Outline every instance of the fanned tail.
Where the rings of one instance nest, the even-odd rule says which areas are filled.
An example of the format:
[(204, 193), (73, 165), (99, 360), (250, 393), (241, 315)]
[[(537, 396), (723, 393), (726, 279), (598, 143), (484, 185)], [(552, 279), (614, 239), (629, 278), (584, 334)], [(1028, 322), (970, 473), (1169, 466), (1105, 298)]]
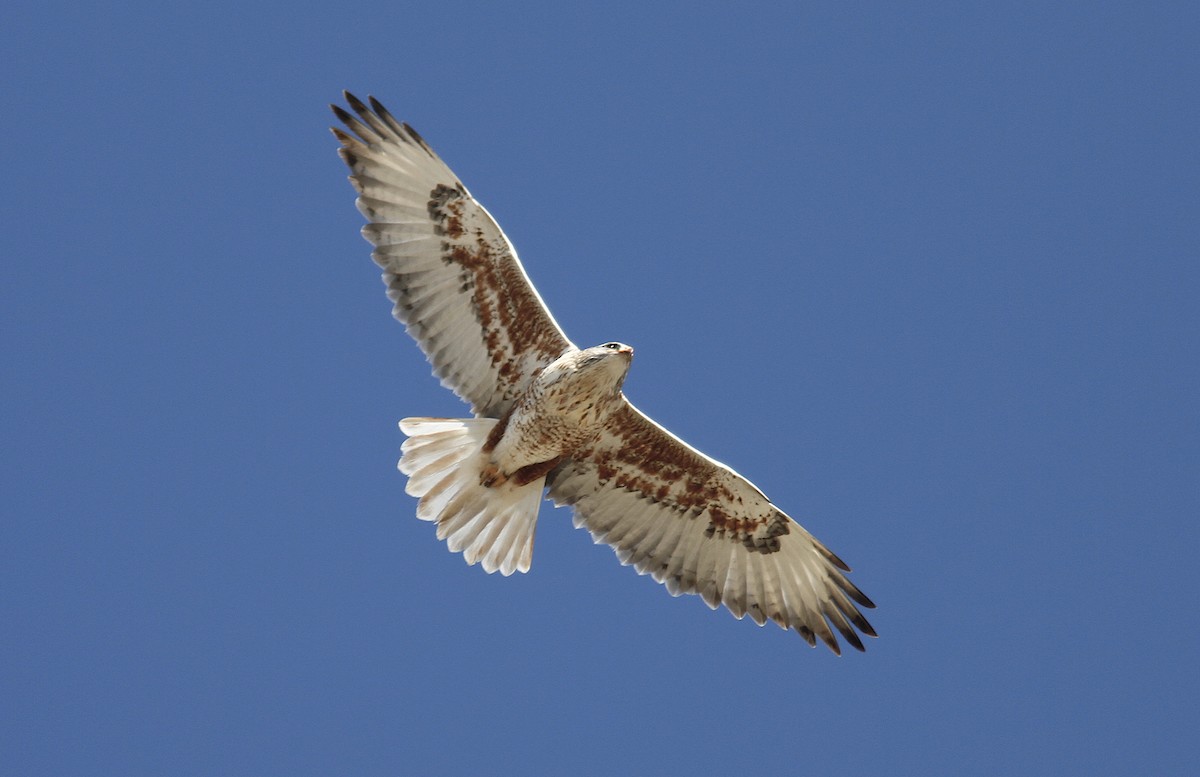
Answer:
[(485, 459), (482, 449), (497, 420), (491, 419), (405, 418), (400, 423), (400, 430), (410, 438), (403, 444), (399, 470), (409, 477), (405, 492), (420, 499), (417, 511), (418, 519), (437, 522), (437, 538), (446, 540), (450, 552), (462, 552), (468, 564), (480, 563), (488, 574), (498, 571), (507, 577), (515, 571), (526, 572), (530, 569), (535, 526), (545, 478), (523, 485), (507, 482), (486, 486), (480, 482)]

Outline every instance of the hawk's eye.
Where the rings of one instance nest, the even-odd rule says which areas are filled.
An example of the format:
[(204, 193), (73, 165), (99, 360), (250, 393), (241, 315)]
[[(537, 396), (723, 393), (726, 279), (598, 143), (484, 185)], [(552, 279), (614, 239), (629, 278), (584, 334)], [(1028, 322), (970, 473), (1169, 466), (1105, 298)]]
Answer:
[(614, 342), (609, 342), (611, 343), (606, 343), (603, 347), (608, 349), (615, 350), (619, 348), (619, 344)]

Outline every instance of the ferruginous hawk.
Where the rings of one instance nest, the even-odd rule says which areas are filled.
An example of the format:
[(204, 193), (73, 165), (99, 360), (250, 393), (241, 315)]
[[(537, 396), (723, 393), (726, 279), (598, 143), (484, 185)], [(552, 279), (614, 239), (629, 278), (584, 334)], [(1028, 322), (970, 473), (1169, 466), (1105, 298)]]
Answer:
[(470, 563), (505, 575), (530, 569), (535, 524), (544, 489), (556, 504), (573, 506), (576, 526), (586, 527), (596, 541), (611, 544), (620, 561), (664, 584), (672, 594), (698, 593), (712, 609), (723, 603), (738, 619), (748, 614), (760, 626), (769, 619), (800, 634), (812, 646), (818, 637), (836, 653), (841, 653), (834, 630), (859, 651), (864, 647), (858, 633), (876, 635), (857, 607), (875, 606), (846, 576), (847, 566), (740, 474), (687, 445), (634, 407), (621, 391), (634, 349), (616, 341), (580, 350), (565, 336), (527, 277), (513, 247), (495, 221), (420, 136), (371, 97), (369, 107), (346, 92), (352, 114), (334, 105), (333, 110), (349, 131), (333, 129), (358, 196), (356, 204), (369, 223), (363, 228), (398, 318), (420, 345), (442, 383), (471, 405), (474, 419), (406, 418), (399, 425), (407, 437), (398, 468), (409, 477), (405, 491), (418, 498), (417, 517), (436, 523), (438, 537)]

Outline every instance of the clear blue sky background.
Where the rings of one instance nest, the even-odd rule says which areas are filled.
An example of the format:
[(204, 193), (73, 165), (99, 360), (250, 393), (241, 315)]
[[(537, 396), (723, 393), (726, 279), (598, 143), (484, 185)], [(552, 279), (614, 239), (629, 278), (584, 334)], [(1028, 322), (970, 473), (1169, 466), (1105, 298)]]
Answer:
[[(1197, 95), (1200, 14), (1195, 3), (671, 3), (349, 3), (334, 10), (279, 3), (123, 3), (114, 8), (21, 0), (4, 11), (1, 342), (0, 770), (9, 775), (652, 774), (1185, 774), (1197, 767), (1200, 362)], [(529, 576), (489, 577), (437, 544), (394, 469), (402, 415), (463, 415), (390, 314), (328, 126), (342, 87), (376, 95), (423, 133), (502, 223), (562, 326), (581, 344), (620, 339), (638, 347), (627, 393), (676, 433), (743, 472), (855, 567), (854, 579), (879, 605), (868, 653), (836, 657), (772, 626), (760, 629), (640, 578), (546, 504)]]

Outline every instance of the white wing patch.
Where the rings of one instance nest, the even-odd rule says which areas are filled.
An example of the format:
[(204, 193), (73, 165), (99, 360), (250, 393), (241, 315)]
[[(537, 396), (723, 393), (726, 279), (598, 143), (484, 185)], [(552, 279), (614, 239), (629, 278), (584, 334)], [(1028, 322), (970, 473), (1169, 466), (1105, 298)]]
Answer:
[(490, 215), (413, 129), (397, 120), (373, 97), (369, 108), (347, 92), (346, 97), (356, 116), (332, 105), (335, 114), (353, 134), (335, 128), (333, 132), (342, 144), (340, 154), (353, 173), (349, 178), (359, 194), (357, 205), (369, 222), (362, 231), (375, 248), (373, 258), (382, 267), (394, 313), (420, 345), (444, 384), (471, 405), (475, 415), (500, 417), (536, 371), (573, 346), (552, 317), (526, 275), (510, 242)]
[[(835, 630), (852, 647), (864, 649), (860, 635), (877, 636), (858, 608), (875, 606), (846, 576), (849, 568), (745, 478), (682, 442), (622, 399), (622, 406), (588, 450), (565, 450), (561, 462), (546, 477), (549, 495), (559, 505), (572, 505), (577, 526), (587, 527), (595, 540), (612, 546), (621, 562), (651, 575), (673, 594), (698, 593), (713, 609), (723, 604), (739, 619), (749, 615), (760, 626), (769, 620), (797, 632), (812, 646), (818, 637), (836, 653), (841, 653)], [(512, 246), (492, 217), (412, 128), (398, 121), (372, 97), (369, 106), (347, 93), (354, 115), (334, 105), (332, 110), (351, 132), (334, 128), (367, 224), (362, 233), (373, 245), (395, 314), (417, 341), (445, 386), (470, 403), (475, 414), (502, 420), (538, 371), (575, 346), (566, 338), (528, 279)], [(455, 457), (462, 452), (455, 438), (426, 463), (421, 443), (406, 443), (410, 490), (422, 497), (419, 517), (439, 520), (439, 536), (449, 540), (452, 548), (505, 573), (528, 568), (537, 498), (526, 500), (524, 493), (502, 501), (495, 511), (479, 493), (492, 487), (480, 478), (475, 456)], [(469, 422), (430, 422), (427, 437), (444, 432), (436, 423), (470, 426)], [(457, 509), (441, 513), (445, 500), (456, 499)], [(526, 484), (535, 496), (541, 491), (537, 481)]]
[(629, 404), (590, 453), (562, 464), (549, 478), (551, 498), (558, 504), (573, 506), (576, 526), (586, 527), (596, 541), (611, 545), (620, 561), (666, 585), (672, 595), (699, 594), (712, 609), (723, 604), (739, 619), (748, 614), (760, 626), (770, 619), (785, 629), (794, 629), (813, 646), (818, 637), (836, 653), (841, 653), (834, 629), (855, 649), (865, 649), (857, 631), (873, 637), (877, 634), (855, 605), (870, 608), (875, 605), (845, 577), (846, 565), (739, 474), (686, 445)]

